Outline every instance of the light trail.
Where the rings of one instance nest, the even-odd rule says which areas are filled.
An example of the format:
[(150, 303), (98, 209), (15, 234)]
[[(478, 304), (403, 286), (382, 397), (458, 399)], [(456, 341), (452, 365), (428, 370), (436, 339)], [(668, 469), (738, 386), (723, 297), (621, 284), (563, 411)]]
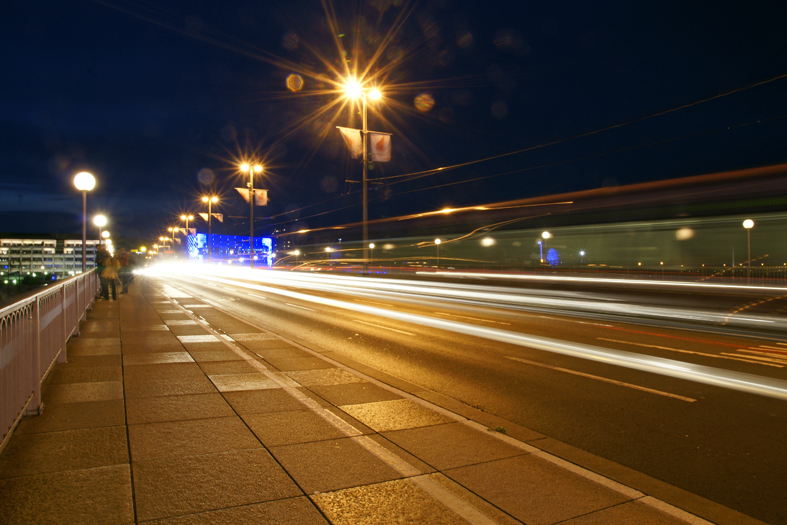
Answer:
[(203, 266), (187, 266), (181, 265), (170, 270), (161, 267), (159, 274), (178, 279), (192, 277), (287, 297), (294, 299), (401, 321), (427, 327), (453, 332), (608, 364), (614, 365), (764, 396), (787, 400), (787, 381), (767, 378), (745, 373), (732, 371), (589, 345), (530, 335), (425, 316), (389, 310), (292, 291), (247, 281), (277, 281), (282, 276), (269, 272), (242, 271)]

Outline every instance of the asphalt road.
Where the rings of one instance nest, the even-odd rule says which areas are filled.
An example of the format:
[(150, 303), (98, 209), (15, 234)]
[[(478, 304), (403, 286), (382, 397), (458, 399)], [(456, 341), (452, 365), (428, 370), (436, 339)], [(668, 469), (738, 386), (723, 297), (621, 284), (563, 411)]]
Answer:
[[(787, 476), (787, 401), (780, 399), (539, 349), (539, 345), (504, 342), (484, 337), (484, 330), (512, 332), (530, 336), (666, 359), (787, 382), (787, 335), (778, 325), (787, 290), (691, 290), (588, 283), (516, 283), (487, 282), (479, 289), (476, 283), (445, 281), (448, 297), (432, 289), (430, 283), (392, 280), (390, 289), (364, 288), (351, 281), (334, 286), (304, 282), (251, 282), (247, 280), (197, 278), (180, 274), (167, 274), (165, 282), (276, 333), (297, 338), (516, 423), (563, 442), (631, 468), (769, 523), (787, 523), (784, 486)], [(453, 326), (470, 326), (470, 333), (440, 329), (418, 322), (379, 316), (376, 309), (448, 321)], [(353, 309), (336, 307), (331, 300), (349, 304)], [(603, 305), (598, 311), (585, 303)], [(495, 290), (482, 296), (472, 294)]]

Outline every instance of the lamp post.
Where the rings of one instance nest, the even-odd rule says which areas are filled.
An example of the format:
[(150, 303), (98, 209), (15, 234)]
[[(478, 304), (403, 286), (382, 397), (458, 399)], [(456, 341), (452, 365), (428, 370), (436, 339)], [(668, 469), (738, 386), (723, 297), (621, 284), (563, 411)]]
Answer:
[(215, 196), (203, 196), (202, 201), (208, 203), (208, 215), (209, 233), (208, 237), (209, 245), (209, 261), (212, 261), (212, 204), (218, 202), (218, 197), (214, 195)]
[[(367, 171), (368, 173), (368, 152), (367, 137), (368, 133), (367, 120), (367, 93), (357, 80), (351, 79), (345, 86), (345, 90), (348, 96), (352, 98), (356, 98), (360, 96), (362, 101), (362, 162), (363, 166), (362, 187), (363, 225), (363, 273), (367, 273), (368, 269), (368, 198), (367, 194), (368, 184)], [(378, 100), (383, 96), (378, 89), (370, 89), (368, 95), (373, 100)]]
[(539, 241), (539, 245), (541, 246), (541, 263), (545, 262), (544, 261), (544, 258), (543, 253), (544, 249), (545, 241), (551, 237), (551, 233), (547, 231), (543, 231), (541, 235), (544, 241)]
[(254, 173), (262, 173), (263, 168), (260, 164), (256, 164), (253, 166), (247, 163), (243, 163), (240, 167), (241, 172), (248, 172), (249, 176), (249, 181), (247, 185), (249, 189), (250, 219), (250, 268), (254, 269), (254, 216), (253, 212), (255, 199), (254, 180)]
[(193, 220), (193, 215), (185, 215), (185, 214), (180, 216), (181, 221), (185, 221), (186, 226), (185, 231), (186, 229), (186, 234), (188, 237), (189, 233), (189, 221)]
[(440, 259), (439, 254), (439, 246), (441, 243), (441, 239), (437, 238), (434, 242), (436, 246), (437, 256), (437, 266), (439, 270)]
[(95, 187), (95, 177), (91, 174), (87, 172), (79, 172), (74, 179), (74, 184), (77, 189), (82, 192), (83, 210), (82, 248), (82, 273), (86, 273), (86, 224), (87, 220), (86, 215), (86, 193)]
[(747, 230), (748, 259), (747, 281), (750, 281), (751, 277), (751, 251), (750, 232), (754, 225), (754, 221), (750, 219), (746, 219), (743, 223), (743, 227)]
[(102, 229), (107, 223), (107, 218), (103, 215), (98, 215), (94, 217), (94, 224), (98, 226), (99, 228), (99, 241), (101, 244), (102, 233)]
[(374, 263), (373, 258), (373, 251), (375, 247), (375, 244), (370, 242), (369, 247), (371, 251), (371, 264), (373, 264)]

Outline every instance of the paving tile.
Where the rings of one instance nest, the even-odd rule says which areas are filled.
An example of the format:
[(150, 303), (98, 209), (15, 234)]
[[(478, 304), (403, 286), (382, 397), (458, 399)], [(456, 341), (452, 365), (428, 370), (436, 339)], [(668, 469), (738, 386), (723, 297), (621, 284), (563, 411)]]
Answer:
[(341, 409), (376, 431), (381, 432), (428, 426), (454, 422), (455, 420), (450, 418), (410, 400), (403, 399), (389, 401), (341, 406)]
[(43, 398), (49, 403), (68, 403), (94, 401), (106, 401), (110, 400), (123, 399), (123, 381), (109, 381), (107, 382), (75, 383), (61, 384), (46, 384), (42, 391)]
[(335, 490), (402, 478), (401, 474), (367, 451), (351, 439), (341, 439), (273, 447), (270, 451), (303, 489), (308, 494)]
[(144, 522), (148, 525), (202, 525), (208, 523), (212, 525), (261, 524), (290, 525), (329, 525), (325, 519), (306, 497), (299, 497), (282, 500), (230, 508), (160, 520)]
[(100, 338), (89, 339), (79, 338), (79, 342), (72, 345), (73, 337), (68, 344), (67, 349), (67, 354), (69, 357), (74, 356), (89, 356), (116, 355), (121, 353), (121, 344), (119, 338)]
[(323, 440), (342, 438), (346, 436), (320, 416), (309, 410), (300, 410), (287, 412), (275, 412), (263, 414), (252, 414), (243, 416), (244, 421), (248, 424), (254, 434), (268, 447)]
[(160, 324), (160, 320), (157, 315), (154, 321), (146, 322), (143, 321), (138, 323), (126, 322), (122, 322), (121, 327), (121, 339), (124, 334), (131, 332), (162, 331), (169, 331), (169, 328), (164, 324)]
[(194, 344), (188, 343), (184, 345), (189, 352), (197, 362), (216, 361), (230, 361), (245, 360), (245, 359), (226, 347), (223, 343), (196, 343)]
[(230, 406), (220, 394), (215, 393), (207, 394), (137, 398), (127, 399), (126, 404), (127, 418), (130, 425), (144, 423), (233, 416), (234, 412)]
[(138, 354), (168, 352), (182, 352), (184, 349), (183, 345), (174, 337), (167, 341), (145, 342), (132, 343), (124, 341), (122, 349), (123, 355)]
[(200, 335), (182, 335), (177, 338), (183, 343), (206, 343), (215, 342), (220, 340), (217, 336), (210, 334), (205, 334), (204, 329), (200, 329), (204, 332)]
[(364, 382), (356, 382), (356, 383), (322, 386), (316, 386), (310, 387), (310, 389), (334, 405), (351, 405), (394, 400), (402, 399), (401, 396), (391, 391), (370, 383)]
[(613, 523), (616, 525), (686, 525), (686, 522), (666, 514), (654, 508), (639, 502), (633, 501), (599, 511), (566, 521), (562, 525), (606, 525)]
[(89, 525), (120, 525), (134, 522), (130, 473), (128, 465), (115, 466), (69, 471), (0, 480), (0, 516), (4, 525), (31, 525), (45, 523), (55, 523)]
[(243, 340), (242, 342), (244, 346), (255, 352), (261, 350), (283, 348), (291, 348), (304, 353), (304, 354), (311, 355), (288, 342), (280, 339), (267, 339), (265, 340)]
[(468, 525), (466, 520), (440, 503), (419, 487), (407, 480), (396, 480), (387, 482), (314, 495), (312, 499), (325, 513), (334, 525), (385, 525), (395, 523), (405, 523), (439, 525)]
[(245, 424), (235, 415), (229, 417), (188, 420), (129, 425), (128, 430), (132, 457), (135, 462), (176, 457), (218, 453), (238, 450), (260, 448), (260, 443)]
[(279, 384), (259, 372), (236, 374), (214, 375), (208, 376), (219, 391), (224, 392), (244, 390), (274, 389), (280, 388)]
[(264, 359), (278, 359), (300, 357), (313, 357), (313, 355), (301, 349), (293, 347), (285, 348), (260, 349), (252, 350), (249, 346), (248, 342), (241, 342), (240, 344), (258, 356)]
[(177, 516), (298, 496), (303, 494), (265, 449), (254, 449), (196, 456), (174, 458), (134, 463), (135, 495), (139, 521)]
[(286, 411), (294, 411), (304, 409), (304, 405), (286, 392), (280, 389), (273, 389), (269, 390), (256, 390), (227, 392), (222, 395), (238, 414), (242, 415)]
[[(194, 323), (196, 324), (170, 326), (170, 330), (173, 334), (179, 338), (184, 337), (191, 337), (206, 336), (206, 328), (201, 325)], [(199, 340), (195, 340), (191, 342), (200, 342)]]
[(97, 367), (122, 366), (122, 358), (120, 354), (115, 355), (75, 356), (68, 354), (67, 365), (72, 368), (81, 367)]
[(103, 401), (64, 403), (55, 403), (49, 404), (45, 398), (45, 408), (40, 415), (27, 417), (22, 420), (16, 430), (15, 434), (50, 432), (79, 429), (118, 426), (125, 426), (125, 418), (124, 403), (122, 399)]
[(335, 366), (320, 358), (316, 357), (295, 357), (291, 358), (266, 358), (266, 361), (279, 370), (284, 371), (307, 370), (335, 368)]
[(281, 340), (273, 334), (264, 332), (244, 333), (237, 333), (224, 329), (231, 337), (237, 341), (245, 342), (248, 341), (262, 341), (266, 340), (279, 341)]
[(129, 354), (123, 356), (124, 366), (157, 364), (178, 363), (182, 363), (195, 362), (188, 352), (182, 351), (180, 352), (162, 352), (139, 354)]
[(532, 455), (527, 455), (444, 471), (444, 474), (498, 507), (506, 509), (512, 516), (530, 525), (546, 525), (563, 521), (619, 504), (628, 499), (624, 496)]
[(355, 383), (365, 383), (365, 380), (341, 368), (335, 367), (331, 368), (312, 370), (288, 371), (284, 373), (301, 385), (308, 387), (315, 386), (340, 385)]
[(122, 380), (122, 368), (119, 366), (77, 367), (73, 367), (68, 364), (58, 364), (51, 371), (47, 379), (48, 383), (53, 384), (80, 383), (95, 382), (118, 381)]
[[(126, 380), (125, 385), (125, 394), (128, 399), (135, 398), (166, 396), (173, 396), (216, 393), (213, 383), (204, 375), (200, 377), (182, 377), (170, 379), (162, 378), (151, 380), (141, 380), (133, 382)], [(143, 366), (137, 367), (129, 367), (129, 369), (140, 368)]]
[(27, 434), (11, 440), (0, 458), (0, 479), (62, 471), (84, 469), (129, 463), (126, 438), (126, 430), (124, 426), (110, 427)]
[(250, 362), (245, 360), (241, 361), (234, 361), (203, 362), (199, 364), (203, 370), (208, 376), (228, 374), (234, 374), (259, 373), (259, 370)]
[(492, 436), (457, 422), (448, 424), (417, 428), (383, 433), (385, 437), (429, 464), (441, 470), (527, 454), (523, 450), (508, 444)]
[(165, 324), (171, 329), (172, 326), (184, 326), (189, 325), (196, 326), (200, 324), (195, 320), (189, 319), (183, 320), (164, 320)]

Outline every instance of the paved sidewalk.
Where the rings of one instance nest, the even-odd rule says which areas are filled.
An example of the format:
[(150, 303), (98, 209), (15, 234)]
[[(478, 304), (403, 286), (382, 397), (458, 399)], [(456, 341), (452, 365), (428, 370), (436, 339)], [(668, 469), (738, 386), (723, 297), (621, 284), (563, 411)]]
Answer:
[[(557, 443), (526, 429), (500, 421), (392, 379), (381, 381), (356, 373), (337, 362), (242, 321), (160, 282), (141, 281), (117, 301), (99, 301), (82, 324), (81, 336), (68, 342), (68, 363), (56, 366), (45, 383), (43, 415), (24, 419), (0, 459), (0, 523), (125, 523), (195, 524), (268, 523), (300, 525), (413, 523), (418, 524), (656, 524), (707, 523), (695, 513), (719, 523), (760, 523), (750, 518), (646, 477)], [(576, 463), (590, 464), (607, 478), (579, 467)], [(504, 425), (508, 435), (488, 429)], [(666, 498), (695, 515), (661, 501)], [(425, 400), (451, 407), (454, 413)]]

